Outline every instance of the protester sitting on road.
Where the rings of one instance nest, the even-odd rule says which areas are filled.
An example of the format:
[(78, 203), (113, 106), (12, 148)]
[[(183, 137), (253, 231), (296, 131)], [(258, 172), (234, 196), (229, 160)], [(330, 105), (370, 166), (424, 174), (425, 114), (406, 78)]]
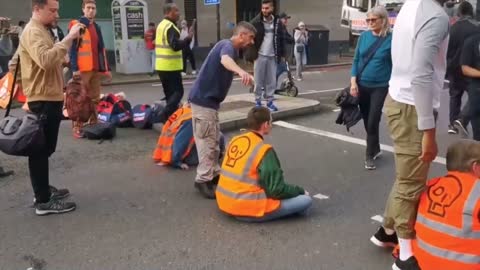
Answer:
[[(173, 114), (170, 117), (164, 125), (155, 150), (153, 154), (153, 159), (158, 165), (165, 166), (171, 166), (185, 170), (189, 169), (189, 167), (198, 165), (198, 155), (193, 134), (192, 117), (191, 107), (189, 103), (186, 103)], [(220, 138), (220, 152), (223, 153), (225, 148), (224, 138), (222, 134)]]
[(264, 107), (255, 107), (248, 112), (247, 123), (249, 131), (233, 138), (230, 142), (226, 152), (218, 185), (216, 191), (217, 204), (220, 210), (242, 221), (251, 222), (264, 222), (296, 214), (305, 214), (306, 210), (312, 205), (312, 200), (308, 192), (301, 187), (285, 183), (282, 169), (276, 153), (271, 145), (264, 143), (264, 136), (270, 134), (272, 127), (272, 117), (270, 111)]
[(448, 150), (446, 164), (448, 172), (446, 176), (433, 179), (427, 183), (427, 188), (421, 196), (415, 225), (416, 237), (413, 243), (413, 251), (422, 270), (437, 270), (441, 269), (462, 270), (480, 270), (480, 264), (480, 143), (472, 140), (461, 140), (451, 145)]
[(234, 74), (238, 74), (241, 80), (244, 85), (252, 85), (254, 81), (252, 76), (236, 64), (235, 59), (238, 54), (237, 50), (245, 48), (249, 45), (253, 44), (256, 31), (252, 24), (245, 22), (239, 22), (233, 32), (233, 36), (229, 39), (225, 39), (218, 42), (209, 53), (204, 62), (190, 92), (189, 99), (192, 105), (193, 128), (196, 145), (199, 157), (199, 163), (194, 185), (205, 198), (211, 199), (215, 199), (215, 187), (219, 177), (220, 167), (218, 162), (220, 153), (219, 142), (221, 134), (218, 113), (221, 102), (223, 102), (227, 95), (232, 83)]
[(295, 42), (294, 53), (296, 61), (296, 71), (297, 81), (303, 80), (302, 72), (304, 67), (307, 63), (307, 59), (306, 48), (308, 41), (309, 36), (308, 31), (304, 22), (299, 22), (298, 27), (294, 31), (294, 38)]
[(388, 92), (389, 81), (392, 69), (391, 52), (391, 46), (392, 36), (390, 32), (390, 25), (387, 10), (382, 6), (376, 6), (369, 11), (367, 15), (367, 22), (369, 26), (369, 30), (362, 33), (358, 41), (351, 72), (351, 95), (359, 98), (359, 104), (367, 136), (366, 137), (367, 144), (365, 162), (365, 168), (369, 170), (376, 169), (374, 160), (378, 158), (381, 153), (379, 139), (379, 125), (381, 118), (383, 105)]

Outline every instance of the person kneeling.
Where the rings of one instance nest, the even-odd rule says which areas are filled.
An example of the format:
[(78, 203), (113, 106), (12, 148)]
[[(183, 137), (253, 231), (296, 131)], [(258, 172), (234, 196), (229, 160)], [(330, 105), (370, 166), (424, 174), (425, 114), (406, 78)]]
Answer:
[[(192, 111), (189, 103), (186, 103), (173, 114), (172, 114), (164, 125), (155, 150), (153, 154), (153, 158), (156, 163), (161, 166), (170, 166), (186, 170), (191, 166), (196, 166), (199, 162), (193, 134), (192, 117)], [(220, 148), (222, 154), (224, 151), (225, 146), (223, 134), (220, 138)]]
[(247, 123), (249, 131), (233, 138), (230, 142), (224, 157), (219, 181), (216, 191), (216, 199), (219, 209), (229, 215), (233, 216), (239, 220), (249, 222), (264, 222), (296, 214), (305, 214), (307, 209), (311, 206), (312, 200), (308, 193), (303, 188), (285, 183), (279, 160), (272, 146), (263, 142), (263, 137), (269, 134), (272, 128), (272, 117), (268, 108), (262, 107), (255, 107), (248, 112)]
[(430, 180), (427, 184), (427, 188), (420, 198), (417, 219), (415, 224), (416, 238), (413, 242), (413, 252), (422, 270), (480, 270), (480, 264), (480, 147), (480, 143), (472, 140), (462, 140), (450, 146), (447, 153), (447, 165), (448, 175)]

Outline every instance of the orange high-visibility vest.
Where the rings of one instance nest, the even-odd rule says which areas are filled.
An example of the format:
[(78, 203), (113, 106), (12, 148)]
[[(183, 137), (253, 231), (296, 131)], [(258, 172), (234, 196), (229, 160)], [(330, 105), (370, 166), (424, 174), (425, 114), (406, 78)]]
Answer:
[[(85, 32), (82, 36), (82, 41), (81, 45), (78, 49), (78, 54), (77, 60), (78, 70), (81, 72), (86, 72), (93, 71), (94, 67), (93, 61), (93, 57), (98, 57), (98, 55), (94, 56), (92, 52), (91, 36), (88, 28), (85, 28)], [(106, 52), (105, 47), (101, 53), (105, 56), (103, 57), (105, 62), (104, 64), (106, 69), (108, 66)], [(69, 25), (69, 29), (79, 22), (78, 20), (72, 20)]]
[(253, 132), (248, 133), (234, 137), (231, 141), (226, 152), (223, 162), (219, 182), (216, 191), (216, 198), (218, 206), (225, 213), (236, 216), (253, 217), (261, 217), (268, 213), (278, 209), (280, 205), (280, 201), (275, 199), (267, 198), (265, 191), (259, 184), (259, 180), (258, 167), (267, 151), (272, 148), (271, 145), (264, 143), (262, 138)]
[(457, 172), (449, 172), (447, 176), (431, 180), (427, 185), (427, 190), (421, 195), (415, 228), (416, 232), (416, 238), (413, 242), (413, 250), (422, 270), (480, 270), (480, 180), (469, 174)]
[[(175, 138), (183, 123), (192, 119), (192, 115), (191, 108), (187, 107), (182, 107), (172, 114), (164, 125), (160, 136), (158, 140), (156, 149), (155, 149), (153, 154), (153, 158), (155, 162), (161, 162), (169, 164), (172, 162), (172, 153), (173, 145)], [(186, 158), (190, 153), (195, 143), (193, 137), (192, 137), (188, 146), (185, 153), (183, 154), (182, 159)]]

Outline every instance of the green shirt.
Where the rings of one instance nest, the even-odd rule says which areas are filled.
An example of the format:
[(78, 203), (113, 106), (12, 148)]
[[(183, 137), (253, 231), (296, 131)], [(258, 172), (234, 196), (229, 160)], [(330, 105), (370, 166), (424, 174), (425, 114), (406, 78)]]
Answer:
[(294, 185), (290, 185), (285, 182), (283, 174), (283, 170), (281, 168), (280, 162), (273, 148), (268, 150), (261, 162), (257, 170), (260, 177), (259, 184), (264, 189), (266, 194), (268, 198), (277, 199), (279, 200), (292, 198), (305, 193), (304, 189), (298, 186)]

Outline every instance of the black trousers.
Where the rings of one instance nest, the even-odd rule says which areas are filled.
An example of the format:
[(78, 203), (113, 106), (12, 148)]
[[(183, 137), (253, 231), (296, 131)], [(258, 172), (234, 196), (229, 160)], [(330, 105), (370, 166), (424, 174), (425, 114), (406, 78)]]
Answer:
[(184, 48), (182, 52), (183, 58), (183, 72), (185, 72), (186, 74), (187, 68), (187, 59), (190, 63), (192, 68), (192, 70), (196, 70), (196, 66), (195, 59), (192, 49), (188, 46)]
[(63, 102), (47, 101), (37, 101), (35, 102), (28, 102), (28, 104), (30, 111), (40, 117), (43, 117), (42, 123), (46, 141), (46, 151), (34, 156), (29, 156), (28, 160), (31, 182), (37, 203), (44, 203), (50, 201), (49, 176), (49, 158), (56, 150), (60, 124), (62, 117)]
[[(471, 123), (473, 132), (473, 139), (477, 141), (480, 141), (480, 106), (469, 106), (469, 110)], [(480, 86), (478, 86), (470, 85), (468, 90), (469, 104), (480, 104)]]
[(161, 122), (165, 122), (168, 120), (169, 116), (173, 114), (178, 108), (179, 104), (183, 97), (184, 93), (183, 83), (182, 80), (181, 71), (158, 71), (159, 76), (162, 84), (166, 100), (166, 106), (162, 113), (161, 112), (160, 118)]
[(470, 100), (465, 105), (463, 109), (461, 109), (462, 99), (463, 94), (467, 91), (468, 84), (465, 79), (458, 75), (456, 76), (450, 76), (449, 79), (450, 80), (449, 89), (450, 100), (449, 107), (449, 117), (450, 123), (452, 126), (455, 120), (460, 120), (465, 126), (469, 124), (470, 119), (469, 112), (469, 106)]
[(359, 103), (364, 125), (367, 135), (367, 139), (366, 158), (372, 158), (380, 151), (379, 132), (379, 125), (381, 118), (382, 114), (382, 110), (385, 99), (388, 93), (388, 86), (382, 87), (372, 88), (364, 87), (359, 84)]

